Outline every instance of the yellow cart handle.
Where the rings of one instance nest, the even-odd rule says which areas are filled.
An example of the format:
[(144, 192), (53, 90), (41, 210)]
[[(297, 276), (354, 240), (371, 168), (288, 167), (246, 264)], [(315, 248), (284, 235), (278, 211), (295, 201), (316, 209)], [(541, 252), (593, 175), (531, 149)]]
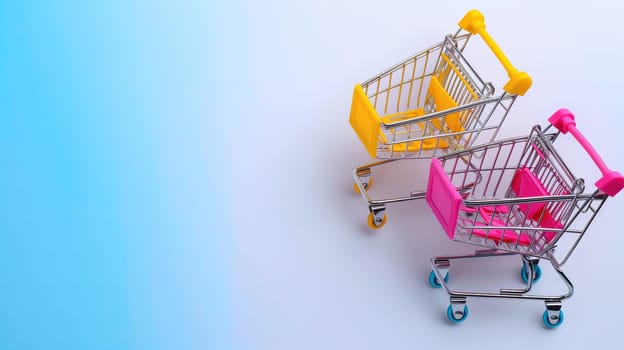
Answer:
[(476, 10), (471, 10), (462, 18), (458, 24), (460, 28), (464, 29), (473, 35), (479, 34), (501, 63), (507, 72), (510, 80), (504, 85), (503, 89), (510, 94), (519, 95), (524, 95), (532, 85), (532, 78), (525, 72), (518, 71), (512, 64), (494, 40), (487, 31), (485, 26), (484, 17), (482, 13)]

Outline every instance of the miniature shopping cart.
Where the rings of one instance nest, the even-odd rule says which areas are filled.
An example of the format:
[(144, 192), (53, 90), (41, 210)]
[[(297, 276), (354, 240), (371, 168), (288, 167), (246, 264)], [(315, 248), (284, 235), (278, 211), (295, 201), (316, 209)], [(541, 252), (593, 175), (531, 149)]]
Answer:
[[(545, 301), (546, 310), (543, 314), (543, 323), (549, 327), (557, 327), (563, 322), (562, 300), (573, 295), (573, 285), (561, 268), (575, 249), (608, 197), (616, 195), (624, 186), (624, 177), (617, 172), (608, 169), (600, 157), (576, 127), (573, 114), (563, 108), (548, 119), (559, 132), (549, 132), (550, 126), (543, 130), (538, 126), (534, 126), (529, 136), (494, 142), (432, 159), (427, 189), (426, 199), (450, 239), (486, 248), (472, 255), (435, 257), (430, 261), (433, 269), (428, 279), (432, 286), (444, 288), (451, 298), (447, 312), (448, 319), (462, 322), (467, 316), (466, 298), (471, 297), (488, 297), (534, 299)], [(461, 259), (515, 255), (521, 256), (523, 264), (520, 274), (526, 285), (523, 289), (502, 289), (494, 293), (451, 290), (448, 285), (450, 262)], [(602, 178), (595, 183), (596, 189), (587, 192), (585, 181), (570, 170), (554, 146), (561, 132), (572, 134), (589, 154), (602, 173)], [(558, 295), (540, 295), (531, 293), (533, 284), (542, 274), (538, 262), (543, 259), (550, 262), (568, 289), (567, 293)]]
[[(370, 212), (368, 220), (370, 228), (379, 228), (385, 224), (385, 204), (425, 197), (423, 192), (417, 192), (401, 198), (373, 199), (366, 192), (371, 186), (371, 169), (398, 159), (416, 159), (429, 158), (464, 149), (474, 144), (483, 143), (493, 140), (518, 95), (523, 95), (531, 87), (531, 79), (527, 73), (516, 70), (485, 29), (484, 16), (475, 9), (467, 13), (459, 23), (460, 29), (453, 35), (446, 36), (442, 42), (413, 56), (364, 82), (355, 86), (350, 113), (350, 123), (371, 157), (386, 160), (358, 167), (354, 171), (355, 189), (369, 205)], [(502, 94), (496, 96), (493, 84), (484, 82), (467, 61), (463, 54), (471, 35), (480, 35), (503, 65), (510, 79), (504, 86)]]

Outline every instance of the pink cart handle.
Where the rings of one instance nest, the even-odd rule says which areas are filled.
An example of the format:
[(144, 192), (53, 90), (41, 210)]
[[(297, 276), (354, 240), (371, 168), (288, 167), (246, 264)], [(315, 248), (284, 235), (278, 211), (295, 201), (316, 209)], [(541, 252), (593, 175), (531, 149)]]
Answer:
[(609, 169), (605, 163), (590, 143), (576, 127), (575, 117), (568, 109), (558, 109), (548, 120), (551, 124), (564, 134), (570, 132), (586, 151), (598, 167), (603, 175), (595, 184), (598, 189), (610, 196), (615, 196), (624, 186), (624, 177), (619, 172)]

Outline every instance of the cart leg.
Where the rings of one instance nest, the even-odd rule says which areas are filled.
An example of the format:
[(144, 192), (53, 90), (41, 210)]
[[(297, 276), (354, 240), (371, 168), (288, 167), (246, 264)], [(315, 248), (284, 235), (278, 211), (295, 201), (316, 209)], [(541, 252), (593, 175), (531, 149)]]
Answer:
[(385, 211), (386, 210), (385, 205), (372, 205), (368, 207), (370, 211), (368, 219), (368, 224), (370, 228), (375, 229), (380, 228), (385, 225), (387, 218)]
[[(358, 180), (365, 191), (368, 191), (372, 184), (371, 172), (370, 168), (366, 167), (367, 168), (357, 169), (356, 173), (358, 178)], [(357, 182), (354, 186), (354, 191), (355, 189), (356, 193), (360, 193), (360, 188)]]
[(562, 304), (560, 300), (545, 300), (546, 310), (543, 315), (543, 319), (544, 325), (550, 328), (554, 328), (560, 326), (563, 321), (563, 313), (561, 310)]
[(466, 305), (466, 297), (450, 296), (450, 305), (447, 311), (447, 316), (451, 322), (460, 322), (466, 319), (468, 315), (468, 309)]
[(524, 282), (529, 285), (529, 290), (532, 283), (536, 282), (540, 279), (542, 274), (541, 269), (539, 265), (539, 258), (524, 255), (522, 256), (523, 266), (521, 272), (521, 277)]
[(450, 267), (450, 261), (445, 259), (435, 259), (432, 266), (432, 270), (429, 277), (429, 281), (430, 285), (434, 288), (440, 288), (444, 285), (446, 290), (446, 283), (448, 282), (449, 276), (448, 272)]

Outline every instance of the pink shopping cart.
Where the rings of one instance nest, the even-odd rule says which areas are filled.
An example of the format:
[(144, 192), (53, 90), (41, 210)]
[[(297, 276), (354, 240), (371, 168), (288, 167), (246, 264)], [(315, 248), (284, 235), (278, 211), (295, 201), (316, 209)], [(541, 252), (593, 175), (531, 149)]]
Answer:
[[(549, 117), (550, 124), (545, 130), (535, 125), (529, 135), (490, 143), (432, 159), (427, 189), (426, 199), (447, 235), (452, 240), (486, 248), (472, 255), (436, 256), (431, 259), (432, 270), (428, 280), (433, 287), (442, 288), (450, 295), (450, 303), (446, 316), (455, 323), (463, 320), (468, 316), (467, 297), (511, 298), (541, 300), (545, 302), (546, 309), (542, 316), (543, 323), (552, 329), (563, 323), (562, 300), (573, 295), (573, 285), (561, 268), (572, 254), (598, 212), (609, 196), (615, 196), (624, 186), (624, 176), (609, 169), (591, 145), (577, 129), (573, 114), (564, 108)], [(508, 255), (521, 255), (523, 266), (520, 274), (526, 286), (520, 289), (501, 289), (497, 292), (466, 291), (452, 290), (448, 284), (450, 264), (455, 260)], [(589, 154), (602, 173), (602, 177), (595, 184), (596, 189), (587, 191), (584, 180), (574, 175), (555, 148), (555, 142), (561, 133), (571, 133)], [(539, 295), (532, 292), (533, 283), (541, 277), (540, 260), (548, 260), (567, 288), (567, 294)], [(552, 125), (559, 131), (550, 131)]]

